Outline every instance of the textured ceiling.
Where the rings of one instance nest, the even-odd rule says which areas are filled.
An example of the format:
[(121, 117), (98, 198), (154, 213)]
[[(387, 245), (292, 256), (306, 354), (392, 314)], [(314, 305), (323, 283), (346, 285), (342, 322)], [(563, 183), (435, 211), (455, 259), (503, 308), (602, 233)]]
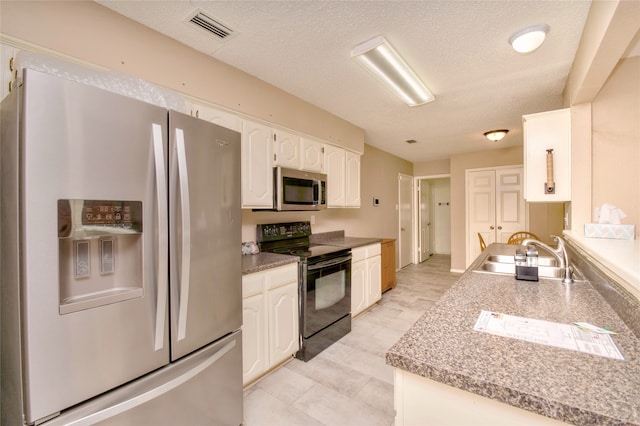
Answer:
[[(364, 129), (366, 143), (410, 161), (417, 162), (446, 158), (453, 154), (522, 145), (521, 115), (562, 108), (562, 91), (576, 51), (590, 4), (588, 0), (524, 1), (507, 0), (461, 1), (108, 1), (98, 3), (246, 72), (332, 113)], [(380, 34), (384, 35), (423, 79), (436, 97), (435, 102), (409, 108), (350, 59), (351, 47)], [(531, 54), (517, 54), (508, 44), (509, 37), (523, 27), (547, 23), (551, 29), (543, 46)], [(185, 21), (198, 8), (235, 30), (233, 37), (220, 42)], [(504, 128), (511, 130), (503, 141), (494, 144), (483, 137), (485, 130)], [(404, 143), (410, 139), (417, 140), (415, 144)]]

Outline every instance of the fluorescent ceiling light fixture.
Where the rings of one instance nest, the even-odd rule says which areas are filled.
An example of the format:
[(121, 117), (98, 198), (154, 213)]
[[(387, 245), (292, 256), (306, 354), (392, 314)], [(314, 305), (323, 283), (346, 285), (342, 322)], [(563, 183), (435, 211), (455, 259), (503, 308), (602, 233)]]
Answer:
[(354, 47), (351, 52), (351, 57), (359, 63), (370, 72), (380, 81), (392, 90), (406, 103), (410, 106), (416, 106), (435, 100), (434, 96), (426, 86), (387, 41), (383, 36), (378, 36)]
[(494, 142), (500, 141), (500, 140), (504, 138), (509, 131), (510, 130), (504, 129), (500, 129), (496, 130), (493, 130), (485, 132), (484, 135), (486, 138)]
[(546, 24), (542, 24), (526, 28), (514, 34), (510, 37), (509, 42), (512, 45), (513, 49), (520, 53), (529, 53), (537, 49), (544, 42), (546, 35), (549, 31), (550, 27)]

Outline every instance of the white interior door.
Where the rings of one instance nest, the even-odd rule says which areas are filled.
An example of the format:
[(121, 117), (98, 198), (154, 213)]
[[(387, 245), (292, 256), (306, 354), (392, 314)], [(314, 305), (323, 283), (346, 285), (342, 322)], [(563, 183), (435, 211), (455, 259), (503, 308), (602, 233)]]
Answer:
[(412, 249), (413, 245), (412, 238), (412, 223), (413, 201), (412, 196), (413, 180), (411, 176), (399, 174), (399, 202), (398, 206), (399, 214), (399, 265), (401, 269), (413, 262)]
[(522, 231), (527, 229), (526, 223), (525, 204), (523, 193), (524, 188), (523, 181), (523, 168), (515, 168), (511, 169), (496, 169), (496, 242), (506, 243), (511, 235), (516, 232)]
[(479, 232), (487, 245), (495, 241), (495, 170), (482, 170), (480, 171), (468, 171), (466, 188), (467, 194), (467, 213), (468, 217), (467, 250), (467, 265), (481, 253), (478, 235)]
[(435, 223), (435, 227), (432, 227), (432, 239), (434, 243), (431, 251), (440, 254), (451, 254), (451, 224), (450, 179), (445, 179), (437, 179), (432, 182), (431, 190), (433, 210), (431, 223)]
[(526, 216), (526, 207), (523, 195), (523, 167), (506, 168), (467, 171), (466, 189), (467, 197), (467, 266), (480, 254), (480, 247), (478, 233), (480, 233), (487, 245), (496, 242), (506, 243), (511, 234), (527, 229)]
[(420, 231), (419, 236), (420, 240), (419, 242), (420, 248), (419, 252), (420, 262), (427, 260), (431, 254), (431, 216), (430, 212), (431, 208), (431, 193), (430, 195), (431, 188), (429, 180), (419, 180), (419, 217)]

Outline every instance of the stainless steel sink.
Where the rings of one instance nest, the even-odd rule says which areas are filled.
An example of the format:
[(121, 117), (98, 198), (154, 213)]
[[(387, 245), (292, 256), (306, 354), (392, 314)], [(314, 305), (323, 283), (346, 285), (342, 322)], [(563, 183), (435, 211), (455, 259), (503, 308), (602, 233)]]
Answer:
[[(514, 255), (489, 255), (485, 261), (491, 262), (511, 264), (514, 264)], [(552, 257), (542, 256), (538, 256), (538, 266), (558, 266), (558, 263), (556, 259)]]
[[(475, 272), (486, 273), (511, 275), (515, 276), (515, 261), (513, 255), (488, 255), (485, 259), (477, 268), (473, 269)], [(540, 256), (538, 259), (538, 276), (542, 278), (551, 278), (560, 279), (564, 278), (564, 268), (558, 267), (557, 260), (552, 257)]]

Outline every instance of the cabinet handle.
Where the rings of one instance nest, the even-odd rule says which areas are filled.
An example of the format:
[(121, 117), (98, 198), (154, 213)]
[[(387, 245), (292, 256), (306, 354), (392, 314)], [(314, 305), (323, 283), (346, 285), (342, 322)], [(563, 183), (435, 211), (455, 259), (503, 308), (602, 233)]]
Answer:
[(490, 225), (490, 229), (493, 230), (496, 228), (492, 225), (491, 227)]
[(502, 226), (498, 226), (497, 228), (498, 230), (502, 230)]

